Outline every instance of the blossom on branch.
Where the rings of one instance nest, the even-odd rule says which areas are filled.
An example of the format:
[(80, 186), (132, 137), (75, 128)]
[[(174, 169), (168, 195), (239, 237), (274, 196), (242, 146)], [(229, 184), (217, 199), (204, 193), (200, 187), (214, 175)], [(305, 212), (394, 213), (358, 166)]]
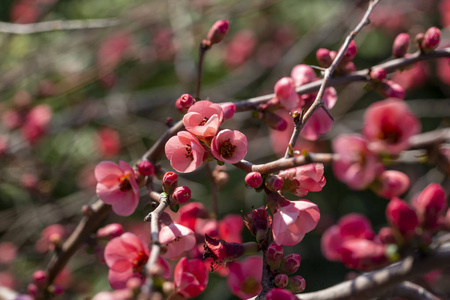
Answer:
[(174, 223), (172, 223), (168, 226), (162, 227), (159, 233), (159, 241), (164, 247), (165, 245), (166, 252), (162, 254), (163, 257), (168, 258), (175, 258), (179, 256), (185, 252), (191, 250), (195, 245), (196, 241), (195, 236), (193, 231), (185, 226)]
[(257, 295), (262, 289), (261, 283), (263, 264), (261, 257), (257, 256), (252, 256), (240, 262), (232, 262), (229, 267), (230, 271), (227, 280), (228, 285), (230, 288), (232, 293), (242, 299), (247, 299)]
[(185, 299), (195, 297), (199, 295), (206, 287), (208, 283), (208, 271), (204, 264), (201, 260), (197, 259), (188, 260), (186, 257), (180, 259), (175, 268), (174, 275), (174, 279), (175, 293), (185, 298)]
[(196, 136), (202, 140), (209, 140), (216, 135), (220, 125), (223, 120), (223, 112), (221, 106), (217, 104), (213, 103), (209, 101), (203, 100), (204, 101), (199, 101), (190, 107), (183, 119), (183, 123), (187, 131)]
[(202, 165), (204, 160), (205, 150), (196, 137), (192, 134), (186, 131), (177, 132), (177, 136), (170, 137), (165, 146), (165, 153), (172, 166), (176, 171), (184, 173), (192, 172)]
[(296, 195), (300, 197), (307, 195), (309, 191), (317, 192), (322, 190), (323, 186), (326, 184), (326, 180), (324, 176), (324, 165), (320, 163), (314, 163), (306, 165), (292, 168), (282, 171), (277, 175), (283, 179), (283, 183), (282, 192), (289, 192)]
[(247, 148), (248, 144), (246, 136), (242, 133), (236, 130), (230, 130), (226, 129), (221, 131), (212, 139), (211, 144), (211, 152), (216, 159), (223, 162), (234, 164), (238, 162), (244, 158), (247, 153)]

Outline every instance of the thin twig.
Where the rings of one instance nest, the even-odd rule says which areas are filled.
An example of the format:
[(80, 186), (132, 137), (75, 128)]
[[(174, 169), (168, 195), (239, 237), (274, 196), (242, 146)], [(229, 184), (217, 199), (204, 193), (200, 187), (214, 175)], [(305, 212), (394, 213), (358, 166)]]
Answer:
[(204, 57), (206, 53), (209, 48), (205, 46), (206, 45), (202, 42), (199, 47), (199, 57), (197, 74), (197, 78), (196, 89), (195, 98), (200, 98), (200, 94), (202, 77), (202, 73), (203, 63)]
[(301, 120), (295, 120), (295, 125), (293, 133), (290, 140), (285, 154), (285, 158), (293, 156), (292, 150), (294, 147), (301, 131), (306, 123), (315, 111), (320, 108), (324, 110), (329, 116), (331, 116), (327, 109), (324, 105), (323, 98), (324, 93), (330, 79), (333, 73), (343, 57), (347, 49), (351, 42), (361, 30), (365, 25), (369, 24), (369, 17), (374, 8), (379, 1), (380, 0), (372, 0), (369, 2), (369, 6), (365, 14), (359, 23), (351, 33), (347, 37), (343, 45), (342, 45), (333, 62), (324, 72), (324, 77), (322, 81), (318, 92), (315, 100), (309, 108), (304, 114)]
[(55, 31), (74, 30), (79, 30), (96, 29), (112, 27), (119, 25), (120, 21), (116, 19), (87, 19), (85, 20), (59, 20), (40, 22), (28, 24), (9, 23), (5, 22), (0, 22), (0, 33), (15, 34), (23, 35), (30, 34)]
[(212, 209), (213, 217), (216, 218), (218, 217), (218, 186), (217, 182), (216, 182), (213, 174), (213, 170), (209, 164), (207, 162), (205, 165), (205, 168), (207, 172), (210, 179), (211, 185), (211, 191)]

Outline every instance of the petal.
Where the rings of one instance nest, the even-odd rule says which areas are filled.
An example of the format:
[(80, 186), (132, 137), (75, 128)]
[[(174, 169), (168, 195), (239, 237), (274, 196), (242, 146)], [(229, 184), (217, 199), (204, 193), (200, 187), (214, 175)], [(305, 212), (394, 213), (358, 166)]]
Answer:
[(94, 170), (96, 180), (99, 182), (103, 181), (106, 177), (111, 176), (119, 177), (123, 175), (123, 171), (122, 170), (118, 165), (111, 161), (102, 161), (96, 166), (95, 171)]

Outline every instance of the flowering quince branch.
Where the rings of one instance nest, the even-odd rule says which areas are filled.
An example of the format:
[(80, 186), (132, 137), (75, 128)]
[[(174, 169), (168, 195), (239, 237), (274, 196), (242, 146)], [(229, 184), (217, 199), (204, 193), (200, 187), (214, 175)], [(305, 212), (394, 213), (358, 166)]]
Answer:
[(285, 154), (285, 159), (293, 155), (293, 148), (301, 131), (308, 120), (317, 109), (320, 108), (324, 110), (333, 121), (333, 118), (328, 110), (324, 105), (323, 97), (325, 92), (325, 88), (326, 88), (331, 77), (336, 68), (344, 56), (350, 44), (356, 36), (361, 30), (365, 25), (369, 24), (369, 16), (379, 0), (372, 0), (369, 2), (369, 6), (365, 14), (359, 24), (355, 28), (347, 37), (344, 43), (341, 47), (335, 58), (332, 63), (324, 72), (324, 76), (315, 100), (308, 110), (303, 114), (294, 117), (294, 121), (295, 125), (293, 133), (289, 142), (288, 147)]
[(403, 298), (416, 300), (439, 300), (440, 298), (434, 295), (425, 289), (421, 286), (416, 284), (409, 281), (405, 281), (398, 285), (394, 288), (386, 293), (386, 296)]

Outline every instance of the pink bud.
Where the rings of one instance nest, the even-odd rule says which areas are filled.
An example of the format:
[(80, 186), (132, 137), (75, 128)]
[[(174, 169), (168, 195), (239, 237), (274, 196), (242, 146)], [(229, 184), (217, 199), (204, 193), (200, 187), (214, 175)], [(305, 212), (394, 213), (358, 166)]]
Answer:
[(224, 103), (221, 105), (223, 113), (223, 119), (224, 121), (232, 118), (234, 115), (236, 111), (236, 106), (235, 104), (231, 102), (226, 102), (228, 103)]
[(267, 249), (266, 254), (266, 260), (268, 265), (273, 269), (278, 269), (284, 257), (284, 253), (283, 248), (281, 245), (277, 245), (276, 243), (271, 243)]
[(211, 45), (216, 44), (222, 41), (226, 35), (229, 29), (229, 21), (227, 20), (220, 20), (215, 22), (215, 23), (211, 28), (208, 33), (208, 39)]
[(284, 288), (288, 285), (289, 281), (288, 275), (280, 273), (275, 276), (274, 281), (275, 285), (280, 288)]
[(187, 94), (183, 94), (176, 100), (175, 105), (178, 110), (182, 113), (186, 113), (188, 110), (195, 102), (194, 98), (191, 95)]
[(342, 62), (349, 62), (355, 58), (357, 52), (357, 48), (355, 42), (353, 41), (351, 41), (349, 45), (344, 54)]
[(420, 222), (423, 226), (427, 228), (434, 229), (438, 226), (438, 219), (444, 215), (447, 206), (447, 202), (444, 190), (441, 185), (433, 183), (427, 186), (422, 192), (417, 199), (414, 204), (418, 214)]
[(45, 271), (40, 270), (33, 272), (33, 281), (36, 285), (36, 286), (40, 287), (44, 287), (46, 285), (47, 281), (47, 275)]
[(97, 232), (97, 238), (102, 239), (109, 240), (119, 236), (124, 232), (122, 225), (117, 223), (113, 223), (113, 224), (106, 225), (105, 227), (100, 228)]
[(422, 43), (424, 39), (425, 36), (424, 33), (418, 33), (415, 37), (415, 42), (418, 48), (423, 50), (422, 47)]
[(39, 291), (38, 287), (34, 284), (29, 284), (27, 287), (28, 293), (33, 296), (37, 296), (37, 295)]
[(294, 80), (290, 77), (284, 77), (277, 81), (274, 87), (275, 94), (283, 108), (290, 110), (295, 108), (298, 106), (299, 98), (295, 90), (295, 84)]
[(426, 32), (424, 36), (424, 38), (421, 45), (422, 45), (422, 50), (425, 51), (431, 51), (437, 48), (438, 44), (439, 45), (441, 33), (439, 29), (435, 27), (430, 27)]
[(172, 194), (172, 197), (175, 202), (175, 204), (184, 204), (190, 200), (191, 198), (191, 190), (186, 186), (179, 186), (181, 187), (177, 187)]
[(385, 171), (378, 177), (377, 182), (372, 189), (373, 189), (376, 194), (384, 198), (388, 199), (399, 196), (407, 190), (409, 186), (409, 179), (407, 175), (399, 171), (393, 170)]
[(138, 171), (141, 175), (146, 176), (150, 176), (155, 174), (153, 165), (150, 161), (144, 160), (145, 161), (141, 161), (138, 165)]
[(176, 173), (172, 172), (166, 172), (164, 176), (162, 182), (163, 187), (163, 191), (169, 195), (174, 191), (178, 184), (178, 176)]
[(290, 291), (285, 289), (279, 288), (274, 288), (267, 293), (265, 299), (268, 300), (295, 300), (298, 298)]
[(272, 223), (272, 220), (265, 207), (261, 207), (253, 210), (244, 217), (244, 222), (247, 227), (251, 233), (251, 234), (255, 236), (258, 242), (260, 242), (267, 239), (267, 232)]
[(354, 63), (351, 61), (349, 62), (348, 62), (342, 66), (338, 67), (340, 68), (339, 70), (342, 75), (343, 73), (343, 75), (352, 73), (356, 71), (356, 67)]
[(289, 288), (292, 292), (297, 293), (303, 292), (304, 291), (306, 287), (306, 283), (305, 279), (301, 276), (300, 275), (296, 275), (291, 277), (290, 276), (289, 284)]
[(301, 260), (301, 256), (298, 254), (288, 254), (284, 259), (281, 268), (281, 272), (287, 274), (291, 274), (296, 272), (300, 266)]
[(406, 53), (410, 42), (410, 38), (408, 34), (406, 33), (401, 33), (396, 37), (394, 41), (392, 50), (393, 56), (399, 58), (405, 56)]
[(262, 175), (258, 172), (249, 172), (245, 177), (245, 181), (248, 186), (252, 188), (257, 188), (261, 186), (262, 182)]
[(387, 219), (392, 226), (399, 231), (400, 234), (407, 238), (413, 235), (418, 225), (418, 218), (415, 211), (409, 207), (407, 203), (398, 198), (392, 198), (386, 208), (386, 215)]
[(321, 48), (317, 50), (316, 54), (316, 58), (318, 62), (318, 64), (322, 67), (328, 67), (331, 65), (332, 61), (329, 50), (324, 48)]
[(282, 131), (286, 130), (288, 125), (287, 121), (283, 118), (278, 115), (268, 111), (266, 111), (261, 114), (260, 120), (261, 119), (270, 127), (275, 130)]
[(403, 88), (397, 83), (393, 81), (389, 80), (382, 80), (376, 87), (376, 91), (377, 91), (382, 95), (387, 98), (393, 98), (404, 99), (405, 95), (405, 92)]
[(371, 79), (376, 81), (380, 81), (384, 79), (385, 79), (387, 74), (385, 69), (383, 68), (373, 68), (370, 73), (370, 77)]
[(364, 271), (368, 271), (379, 268), (387, 264), (389, 260), (386, 254), (386, 246), (383, 244), (378, 244), (372, 241), (364, 239), (353, 239), (344, 242), (342, 246), (342, 261), (346, 266), (360, 270)]
[(377, 236), (379, 241), (383, 243), (384, 244), (395, 244), (396, 242), (395, 238), (394, 233), (391, 227), (384, 227), (380, 229)]
[(265, 182), (266, 187), (271, 191), (278, 191), (282, 189), (283, 185), (283, 180), (280, 176), (276, 175), (271, 175), (269, 176), (268, 176)]

